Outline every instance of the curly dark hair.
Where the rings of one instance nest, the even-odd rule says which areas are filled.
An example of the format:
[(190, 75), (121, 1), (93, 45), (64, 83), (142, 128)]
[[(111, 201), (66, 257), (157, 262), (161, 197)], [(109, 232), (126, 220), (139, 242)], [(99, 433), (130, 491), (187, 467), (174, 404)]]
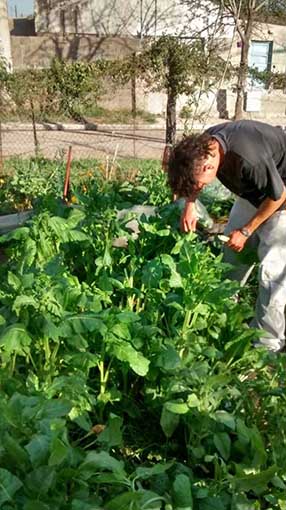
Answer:
[(168, 163), (168, 182), (174, 194), (181, 197), (187, 197), (191, 195), (193, 191), (193, 187), (195, 183), (194, 177), (194, 173), (203, 158), (207, 156), (210, 152), (210, 144), (213, 138), (209, 133), (205, 132), (198, 135), (193, 135), (187, 136), (174, 146), (171, 151)]

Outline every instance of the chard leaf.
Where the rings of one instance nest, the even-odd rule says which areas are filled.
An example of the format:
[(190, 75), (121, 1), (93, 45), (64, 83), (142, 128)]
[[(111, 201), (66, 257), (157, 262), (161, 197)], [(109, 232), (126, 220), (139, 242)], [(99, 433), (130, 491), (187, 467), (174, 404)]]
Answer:
[(194, 407), (195, 408), (199, 407), (200, 403), (200, 402), (197, 396), (193, 393), (189, 395), (188, 396), (187, 403), (190, 408)]
[(69, 446), (64, 443), (60, 438), (56, 438), (53, 442), (51, 448), (51, 454), (48, 462), (49, 466), (58, 465), (60, 465), (66, 458), (70, 449)]
[(83, 211), (83, 210), (73, 208), (70, 213), (66, 221), (69, 227), (69, 228), (73, 229), (74, 228), (85, 218), (85, 214)]
[(70, 326), (72, 329), (75, 333), (80, 334), (88, 332), (93, 332), (97, 331), (103, 335), (107, 332), (107, 328), (103, 321), (96, 317), (91, 314), (85, 313), (87, 314), (80, 314), (67, 317), (64, 322), (59, 328), (60, 330), (62, 329), (64, 333), (66, 327), (66, 332), (65, 336), (70, 334)]
[(234, 487), (235, 485), (236, 490), (241, 491), (247, 491), (251, 490), (257, 494), (258, 494), (262, 491), (266, 490), (268, 484), (276, 474), (278, 466), (274, 465), (265, 470), (258, 473), (247, 475), (243, 477), (238, 477), (233, 479)]
[(172, 490), (174, 503), (174, 510), (193, 510), (193, 504), (192, 491), (190, 479), (187, 475), (183, 474), (177, 475), (173, 484)]
[(140, 494), (137, 492), (124, 492), (124, 493), (117, 496), (111, 500), (106, 504), (105, 505), (105, 510), (126, 510), (131, 507), (130, 505), (134, 503), (139, 502), (140, 498)]
[(27, 265), (29, 268), (33, 263), (37, 255), (37, 245), (35, 241), (33, 239), (29, 238), (26, 242), (25, 244), (24, 261)]
[(19, 478), (15, 476), (6, 469), (0, 468), (0, 507), (2, 507), (3, 503), (8, 502), (13, 502), (13, 496), (23, 485)]
[(184, 287), (184, 285), (180, 274), (176, 271), (172, 271), (171, 274), (169, 281), (169, 284), (171, 288), (180, 288)]
[(150, 361), (146, 358), (145, 358), (141, 352), (135, 350), (132, 345), (128, 343), (121, 339), (120, 344), (112, 343), (111, 346), (111, 352), (115, 357), (121, 361), (126, 362), (130, 365), (134, 372), (141, 376), (145, 376), (148, 372)]
[(124, 311), (117, 315), (117, 317), (118, 321), (127, 324), (137, 322), (141, 319), (140, 318), (136, 313), (129, 311)]
[(19, 278), (13, 273), (10, 271), (9, 270), (7, 280), (9, 285), (15, 290), (17, 291), (21, 286), (21, 282)]
[(126, 340), (130, 340), (131, 338), (130, 332), (128, 328), (128, 325), (124, 323), (119, 324), (119, 322), (112, 327), (111, 332), (118, 337)]
[(56, 472), (52, 466), (40, 466), (28, 474), (26, 478), (26, 486), (33, 496), (34, 495), (47, 494), (48, 492), (53, 486), (56, 480)]
[(21, 310), (21, 308), (30, 306), (35, 309), (39, 308), (38, 307), (38, 303), (32, 296), (20, 295), (18, 296), (17, 296), (13, 304), (12, 309), (16, 314), (18, 317)]
[(72, 242), (77, 242), (88, 241), (89, 239), (89, 237), (87, 235), (80, 231), (76, 230), (71, 230), (67, 232), (67, 241)]
[(52, 399), (47, 401), (46, 401), (41, 410), (41, 417), (50, 419), (59, 418), (63, 416), (67, 416), (69, 413), (72, 407), (71, 403), (69, 401)]
[(172, 346), (167, 346), (167, 348), (162, 352), (159, 355), (156, 362), (156, 366), (162, 368), (167, 371), (172, 371), (179, 367), (181, 364), (181, 359), (175, 348)]
[(172, 256), (168, 254), (162, 254), (161, 256), (161, 260), (164, 265), (168, 266), (171, 270), (172, 271), (176, 271), (176, 264)]
[(0, 243), (6, 243), (7, 241), (14, 240), (19, 240), (27, 238), (29, 234), (29, 228), (27, 227), (20, 227), (0, 237)]
[(16, 441), (7, 431), (2, 439), (2, 444), (4, 447), (9, 457), (13, 462), (14, 464), (20, 466), (23, 470), (27, 466), (29, 459), (28, 455), (24, 448), (21, 447), (18, 441)]
[(164, 404), (165, 408), (170, 412), (174, 413), (175, 414), (185, 414), (189, 411), (189, 407), (188, 404), (179, 400), (175, 401), (169, 401)]
[(122, 430), (123, 420), (121, 417), (111, 414), (109, 418), (107, 427), (99, 434), (98, 439), (99, 442), (107, 444), (109, 448), (122, 445)]
[(221, 410), (219, 410), (215, 412), (215, 418), (217, 422), (224, 424), (224, 425), (232, 430), (235, 430), (235, 420), (233, 416), (229, 413), (227, 411)]
[(140, 467), (136, 468), (136, 473), (140, 479), (147, 479), (151, 477), (152, 476), (159, 475), (166, 472), (169, 469), (173, 466), (174, 462), (173, 461), (163, 464), (159, 463), (151, 467)]
[(228, 434), (224, 432), (220, 433), (218, 433), (214, 435), (214, 443), (218, 451), (223, 458), (224, 460), (228, 460), (230, 456), (231, 442), (230, 438)]
[(163, 270), (162, 263), (158, 260), (152, 260), (146, 264), (143, 268), (142, 277), (142, 283), (148, 287), (157, 287), (159, 283), (163, 276)]
[(24, 325), (20, 323), (16, 323), (6, 328), (0, 337), (0, 345), (6, 353), (10, 354), (13, 353), (24, 356), (29, 353), (29, 347), (32, 341), (32, 340), (27, 331)]
[(92, 451), (87, 454), (86, 458), (80, 467), (80, 471), (88, 471), (92, 470), (93, 474), (98, 471), (109, 471), (117, 475), (118, 479), (124, 479), (126, 475), (123, 462), (116, 459), (104, 451), (96, 452)]
[(40, 434), (36, 434), (31, 440), (25, 447), (29, 455), (30, 460), (33, 466), (35, 467), (39, 466), (44, 463), (47, 458), (49, 451), (49, 446), (50, 440), (47, 435)]

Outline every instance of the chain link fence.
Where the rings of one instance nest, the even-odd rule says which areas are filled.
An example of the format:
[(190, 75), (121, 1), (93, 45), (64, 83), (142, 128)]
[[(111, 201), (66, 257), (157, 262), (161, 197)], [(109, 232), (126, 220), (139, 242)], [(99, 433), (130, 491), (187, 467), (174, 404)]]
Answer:
[(21, 157), (25, 158), (37, 155), (52, 159), (65, 154), (71, 145), (74, 158), (104, 158), (108, 157), (141, 158), (160, 158), (164, 147), (165, 132), (163, 127), (123, 127), (113, 126), (93, 128), (82, 125), (46, 125), (36, 124), (33, 128), (32, 124), (13, 123), (0, 123), (0, 149), (2, 162), (5, 158), (16, 157)]
[[(148, 125), (136, 122), (132, 125), (108, 124), (98, 124), (90, 122), (82, 123), (51, 123), (32, 121), (11, 121), (1, 118), (0, 112), (0, 163), (2, 167), (5, 160), (13, 157), (26, 158), (41, 156), (51, 159), (65, 157), (70, 146), (72, 147), (72, 155), (73, 159), (89, 158), (104, 159), (108, 158), (161, 159), (165, 145), (165, 122), (162, 117), (156, 123)], [(198, 116), (191, 124), (191, 129), (201, 130), (210, 125), (220, 122), (224, 122), (230, 118), (229, 106), (227, 100), (226, 90), (221, 89), (213, 93), (212, 103), (213, 107), (208, 111), (206, 106), (202, 119)], [(276, 115), (272, 119), (261, 117), (260, 113), (247, 112), (246, 118), (265, 120), (275, 124), (283, 125), (285, 121)], [(286, 99), (279, 97), (272, 104), (272, 110), (277, 109), (285, 115)], [(177, 138), (181, 137), (184, 130), (184, 120), (179, 120), (177, 127)]]

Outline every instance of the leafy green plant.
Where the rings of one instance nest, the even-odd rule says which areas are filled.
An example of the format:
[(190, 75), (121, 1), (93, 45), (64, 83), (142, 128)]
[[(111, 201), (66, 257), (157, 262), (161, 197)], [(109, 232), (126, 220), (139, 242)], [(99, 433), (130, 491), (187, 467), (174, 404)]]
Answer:
[[(8, 256), (6, 263), (1, 264), (0, 319), (0, 432), (1, 438), (0, 501), (4, 510), (94, 509), (157, 510), (206, 509), (237, 510), (245, 508), (284, 510), (285, 505), (286, 466), (285, 462), (286, 420), (284, 400), (285, 359), (251, 347), (259, 332), (249, 328), (247, 323), (253, 312), (237, 285), (227, 280), (227, 269), (209, 244), (197, 234), (182, 235), (178, 227), (179, 211), (174, 204), (169, 204), (164, 174), (151, 162), (139, 163), (133, 177), (134, 185), (124, 179), (131, 168), (117, 168), (113, 180), (97, 162), (85, 161), (78, 164), (79, 178), (73, 188), (78, 202), (76, 207), (67, 207), (56, 199), (57, 190), (50, 189), (54, 196), (39, 197), (33, 218), (24, 226), (2, 237), (0, 241)], [(117, 210), (131, 204), (148, 202), (148, 190), (153, 187), (150, 199), (156, 206), (156, 216), (139, 220), (140, 235), (135, 239), (126, 226), (127, 220), (117, 220)], [(128, 242), (124, 249), (114, 248), (113, 239), (123, 234)], [(32, 194), (38, 194), (36, 178)]]

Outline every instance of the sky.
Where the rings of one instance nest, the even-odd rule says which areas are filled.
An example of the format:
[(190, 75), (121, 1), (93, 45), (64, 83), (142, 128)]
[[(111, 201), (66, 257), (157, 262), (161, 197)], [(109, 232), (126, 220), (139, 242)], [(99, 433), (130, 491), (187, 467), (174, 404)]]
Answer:
[(17, 15), (18, 17), (32, 15), (34, 10), (34, 0), (7, 0), (8, 10), (8, 15), (11, 16), (15, 17)]

